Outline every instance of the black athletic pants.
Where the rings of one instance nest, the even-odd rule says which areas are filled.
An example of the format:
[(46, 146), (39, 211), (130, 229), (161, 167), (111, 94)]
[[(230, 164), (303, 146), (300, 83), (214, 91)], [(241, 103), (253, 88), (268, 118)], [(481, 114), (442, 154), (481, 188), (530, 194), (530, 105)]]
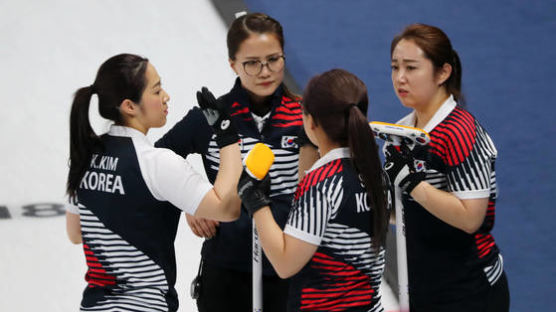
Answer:
[[(252, 311), (252, 274), (243, 272), (236, 271), (211, 265), (204, 261), (201, 276), (200, 296), (197, 300), (197, 305), (199, 312)], [(277, 276), (263, 276), (263, 310), (266, 312), (285, 312), (287, 308), (287, 302), (289, 286), (289, 280), (282, 279)]]
[(410, 312), (508, 312), (509, 308), (510, 298), (508, 284), (506, 276), (504, 272), (497, 282), (485, 292), (473, 295), (459, 301), (440, 304), (416, 304), (412, 301), (410, 308)]

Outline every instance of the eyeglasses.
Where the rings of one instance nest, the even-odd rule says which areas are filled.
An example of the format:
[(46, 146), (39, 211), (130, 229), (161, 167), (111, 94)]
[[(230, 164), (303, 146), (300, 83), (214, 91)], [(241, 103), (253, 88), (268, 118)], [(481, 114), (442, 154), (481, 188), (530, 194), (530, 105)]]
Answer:
[(264, 63), (259, 60), (249, 60), (242, 63), (245, 73), (250, 76), (255, 76), (259, 75), (262, 71), (264, 66), (266, 66), (270, 72), (278, 72), (282, 70), (284, 66), (285, 62), (285, 55), (279, 55), (277, 56), (273, 56), (268, 58), (266, 62)]

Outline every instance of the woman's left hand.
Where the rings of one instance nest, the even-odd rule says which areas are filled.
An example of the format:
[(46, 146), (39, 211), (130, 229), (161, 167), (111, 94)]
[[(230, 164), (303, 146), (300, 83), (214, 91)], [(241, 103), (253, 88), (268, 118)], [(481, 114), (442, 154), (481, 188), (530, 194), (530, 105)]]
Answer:
[(270, 176), (268, 173), (263, 180), (258, 180), (254, 178), (244, 169), (238, 183), (238, 194), (242, 201), (242, 205), (247, 211), (247, 212), (251, 218), (257, 210), (270, 205), (271, 201), (269, 196), (270, 192)]
[(189, 226), (194, 234), (199, 237), (209, 239), (215, 236), (217, 231), (217, 227), (219, 226), (219, 222), (213, 220), (207, 219), (200, 217), (195, 217), (186, 213), (186, 219)]
[(410, 193), (419, 183), (425, 179), (426, 175), (426, 167), (424, 161), (415, 159), (412, 153), (406, 145), (399, 146), (399, 150), (395, 146), (390, 144), (386, 148), (386, 160), (384, 166), (384, 168), (393, 184), (400, 187), (404, 191)]

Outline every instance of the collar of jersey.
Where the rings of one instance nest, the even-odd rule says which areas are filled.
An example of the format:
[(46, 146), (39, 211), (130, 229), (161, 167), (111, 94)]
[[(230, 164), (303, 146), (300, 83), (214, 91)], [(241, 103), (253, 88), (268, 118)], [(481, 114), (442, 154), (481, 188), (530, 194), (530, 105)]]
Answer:
[(108, 134), (112, 136), (127, 137), (135, 138), (139, 138), (147, 142), (151, 145), (147, 138), (143, 133), (136, 129), (129, 127), (122, 126), (116, 125), (111, 125)]
[(351, 158), (351, 155), (348, 147), (340, 147), (340, 148), (336, 148), (331, 150), (325, 155), (317, 160), (313, 165), (306, 173), (307, 173), (316, 169), (326, 164), (337, 159), (346, 158)]
[[(450, 114), (457, 105), (452, 95), (451, 94), (440, 107), (436, 112), (431, 119), (423, 129), (425, 132), (430, 132), (441, 122)], [(416, 119), (415, 115), (415, 110), (397, 122), (399, 124), (408, 126), (415, 127), (415, 123)]]
[[(231, 97), (232, 95), (233, 102), (238, 102), (240, 105), (247, 106), (251, 112), (251, 105), (248, 92), (241, 84), (240, 78), (237, 78), (231, 91), (230, 92)], [(271, 103), (272, 103), (270, 112), (276, 105), (281, 103), (282, 95), (282, 85), (281, 83), (271, 96), (272, 98)]]

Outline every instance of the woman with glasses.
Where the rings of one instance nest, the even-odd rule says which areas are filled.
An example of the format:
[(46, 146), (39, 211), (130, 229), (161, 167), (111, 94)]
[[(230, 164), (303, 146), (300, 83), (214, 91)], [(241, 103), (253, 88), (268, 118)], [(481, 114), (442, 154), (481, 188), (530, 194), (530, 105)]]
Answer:
[[(270, 170), (271, 184), (270, 188), (271, 210), (280, 227), (284, 228), (298, 179), (298, 161), (299, 149), (295, 142), (296, 136), (302, 126), (302, 116), (299, 97), (293, 95), (283, 83), (285, 61), (283, 32), (280, 23), (263, 13), (252, 13), (237, 18), (231, 25), (227, 35), (229, 64), (238, 77), (231, 91), (218, 99), (226, 107), (239, 134), (241, 151), (243, 156), (258, 142), (262, 142), (272, 149), (276, 158)], [(236, 222), (222, 223), (186, 215), (187, 221), (193, 232), (198, 236), (207, 238), (203, 245), (199, 296), (197, 303), (199, 311), (250, 311), (252, 301), (252, 219), (243, 212)], [(156, 146), (169, 148), (184, 157), (191, 153), (201, 153), (207, 175), (212, 182), (217, 173), (220, 155), (212, 130), (198, 108), (194, 108), (158, 142)], [(288, 280), (280, 279), (265, 257), (263, 261), (263, 305), (266, 311), (286, 311)]]

